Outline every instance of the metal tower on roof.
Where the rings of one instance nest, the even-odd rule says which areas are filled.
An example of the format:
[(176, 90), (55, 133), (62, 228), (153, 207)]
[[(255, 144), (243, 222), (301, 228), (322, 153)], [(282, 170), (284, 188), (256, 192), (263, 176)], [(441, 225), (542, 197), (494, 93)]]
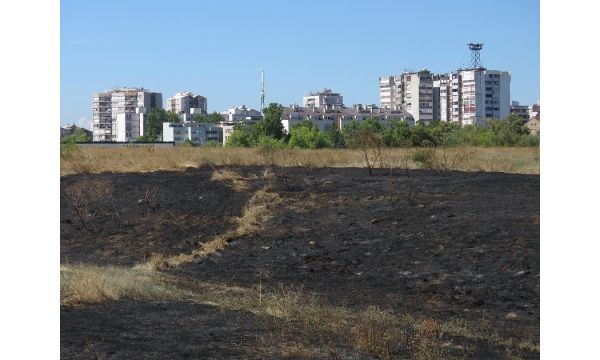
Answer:
[(472, 68), (477, 68), (481, 67), (480, 58), (480, 51), (483, 47), (484, 43), (469, 43), (468, 46), (471, 51), (471, 62)]
[(262, 67), (261, 68), (261, 76), (260, 95), (260, 111), (262, 112), (264, 108), (264, 100), (265, 96), (264, 87), (264, 73)]

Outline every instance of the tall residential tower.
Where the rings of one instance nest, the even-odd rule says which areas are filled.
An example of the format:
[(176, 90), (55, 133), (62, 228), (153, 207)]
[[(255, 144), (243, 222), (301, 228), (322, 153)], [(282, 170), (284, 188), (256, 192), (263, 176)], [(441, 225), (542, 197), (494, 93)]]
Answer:
[(118, 88), (93, 95), (93, 141), (131, 141), (144, 134), (145, 115), (153, 108), (162, 108), (162, 94), (150, 91), (143, 88)]

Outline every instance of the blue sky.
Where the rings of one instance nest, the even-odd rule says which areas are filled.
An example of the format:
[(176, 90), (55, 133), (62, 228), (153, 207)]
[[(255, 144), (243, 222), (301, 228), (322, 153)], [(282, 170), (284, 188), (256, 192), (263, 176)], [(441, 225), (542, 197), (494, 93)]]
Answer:
[(342, 94), (346, 105), (357, 103), (379, 103), (378, 76), (385, 74), (398, 74), (404, 71), (426, 68), (435, 73), (445, 73), (470, 64), (469, 42), (483, 42), (482, 64), (489, 69), (512, 71), (511, 99), (530, 104), (538, 100), (540, 92), (540, 19), (539, 0), (375, 1), (330, 0), (274, 1), (215, 0), (211, 1), (173, 0), (83, 1), (61, 0), (61, 123), (90, 124), (92, 95), (115, 86), (140, 86), (163, 93), (163, 102), (177, 92), (188, 91), (208, 97), (208, 111), (223, 111), (230, 106), (243, 105), (259, 108), (260, 66), (265, 70), (266, 103), (299, 104), (306, 93), (327, 87)]

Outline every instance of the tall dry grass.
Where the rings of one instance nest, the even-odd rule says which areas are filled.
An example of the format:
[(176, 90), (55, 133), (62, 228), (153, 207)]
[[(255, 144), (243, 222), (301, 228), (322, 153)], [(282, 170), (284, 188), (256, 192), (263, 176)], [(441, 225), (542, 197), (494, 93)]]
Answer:
[[(61, 176), (82, 173), (123, 172), (144, 172), (164, 170), (182, 170), (189, 167), (196, 167), (204, 165), (226, 165), (253, 166), (276, 165), (290, 167), (366, 167), (362, 153), (358, 150), (338, 149), (327, 149), (313, 150), (291, 149), (274, 150), (267, 158), (256, 148), (187, 148), (183, 147), (165, 148), (135, 148), (82, 148), (75, 152), (61, 156)], [(479, 148), (472, 147), (468, 148), (447, 148), (448, 156), (466, 152), (472, 155), (456, 163), (456, 169), (466, 171), (495, 171), (515, 173), (539, 174), (539, 148)], [(412, 148), (387, 148), (382, 150), (383, 163), (399, 167), (418, 168), (418, 164), (411, 160), (411, 155), (416, 150)]]

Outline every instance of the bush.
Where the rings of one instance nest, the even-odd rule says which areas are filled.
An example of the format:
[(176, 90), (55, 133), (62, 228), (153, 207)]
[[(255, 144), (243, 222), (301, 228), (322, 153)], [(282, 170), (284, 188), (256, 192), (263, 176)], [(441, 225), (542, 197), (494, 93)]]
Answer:
[(433, 160), (432, 155), (430, 151), (422, 150), (418, 150), (413, 153), (412, 160), (419, 165), (420, 168), (431, 168)]
[(289, 147), (294, 148), (312, 149), (329, 148), (333, 148), (334, 146), (331, 136), (326, 133), (320, 132), (317, 126), (312, 122), (308, 121), (304, 121), (301, 123), (293, 126), (290, 132)]

